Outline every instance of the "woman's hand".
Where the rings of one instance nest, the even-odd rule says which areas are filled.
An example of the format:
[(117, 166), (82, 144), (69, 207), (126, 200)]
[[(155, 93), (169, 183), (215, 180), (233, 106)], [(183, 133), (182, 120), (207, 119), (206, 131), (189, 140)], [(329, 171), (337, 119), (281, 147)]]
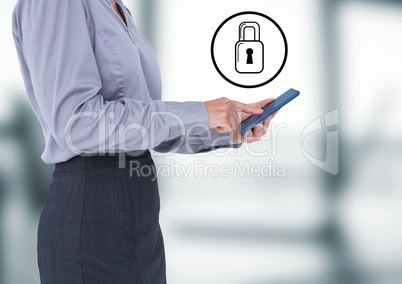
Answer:
[(204, 102), (209, 116), (209, 128), (214, 128), (217, 132), (223, 133), (233, 131), (237, 129), (242, 117), (247, 117), (254, 114), (257, 115), (261, 114), (264, 111), (260, 108), (265, 105), (259, 103), (251, 104), (246, 104), (239, 102), (230, 100), (226, 98), (220, 98), (210, 101)]
[[(232, 130), (232, 140), (236, 143), (250, 143), (258, 141), (266, 134), (272, 118), (278, 113), (276, 112), (271, 116), (266, 119), (262, 122), (247, 132), (243, 135), (241, 135), (237, 129)], [(267, 99), (262, 101), (250, 104), (250, 106), (254, 107), (255, 108), (262, 108), (269, 103), (275, 99), (270, 98), (272, 99)], [(250, 116), (250, 114), (242, 114), (241, 119), (241, 121), (245, 120), (246, 118)]]

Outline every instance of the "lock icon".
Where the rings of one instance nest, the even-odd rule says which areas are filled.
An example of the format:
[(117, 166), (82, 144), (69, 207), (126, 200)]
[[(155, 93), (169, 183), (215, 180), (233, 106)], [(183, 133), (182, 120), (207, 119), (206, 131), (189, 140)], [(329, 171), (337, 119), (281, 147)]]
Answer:
[(235, 68), (238, 73), (252, 74), (261, 73), (264, 69), (264, 44), (260, 40), (260, 25), (256, 22), (242, 22), (239, 27), (239, 40), (236, 44), (235, 49)]

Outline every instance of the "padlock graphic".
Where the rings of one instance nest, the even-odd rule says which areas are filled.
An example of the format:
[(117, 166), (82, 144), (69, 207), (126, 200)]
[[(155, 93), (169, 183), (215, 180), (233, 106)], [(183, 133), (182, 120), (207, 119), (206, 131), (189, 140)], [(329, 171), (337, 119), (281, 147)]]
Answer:
[(260, 25), (256, 22), (242, 22), (239, 27), (239, 40), (236, 44), (235, 49), (235, 68), (238, 73), (243, 73), (247, 74), (260, 73), (264, 70), (264, 44), (260, 40)]

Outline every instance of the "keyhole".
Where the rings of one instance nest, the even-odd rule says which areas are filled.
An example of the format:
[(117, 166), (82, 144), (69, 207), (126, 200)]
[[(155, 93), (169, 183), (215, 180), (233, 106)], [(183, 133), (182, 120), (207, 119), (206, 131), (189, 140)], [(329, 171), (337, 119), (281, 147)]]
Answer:
[(253, 64), (253, 59), (252, 55), (253, 53), (253, 49), (249, 48), (246, 50), (247, 56), (247, 64)]

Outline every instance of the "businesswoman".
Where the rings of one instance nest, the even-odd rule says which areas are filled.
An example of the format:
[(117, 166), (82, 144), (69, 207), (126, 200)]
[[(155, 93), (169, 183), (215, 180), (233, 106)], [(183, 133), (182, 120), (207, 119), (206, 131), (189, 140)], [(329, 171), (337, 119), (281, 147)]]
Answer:
[(31, 105), (42, 127), (46, 146), (41, 157), (45, 163), (56, 165), (45, 205), (41, 214), (38, 231), (38, 264), (42, 284), (106, 283), (111, 284), (135, 283), (156, 284), (166, 283), (164, 247), (159, 224), (159, 196), (156, 177), (151, 174), (132, 175), (127, 165), (134, 161), (144, 169), (154, 167), (148, 148), (163, 152), (197, 153), (223, 147), (237, 147), (239, 143), (256, 141), (265, 134), (269, 119), (243, 136), (237, 135), (238, 112), (244, 119), (248, 114), (261, 114), (261, 107), (270, 100), (248, 105), (222, 98), (206, 102), (161, 102), (161, 81), (158, 67), (150, 44), (136, 28), (130, 13), (120, 0), (18, 0), (13, 15), (13, 33), (25, 85)]

